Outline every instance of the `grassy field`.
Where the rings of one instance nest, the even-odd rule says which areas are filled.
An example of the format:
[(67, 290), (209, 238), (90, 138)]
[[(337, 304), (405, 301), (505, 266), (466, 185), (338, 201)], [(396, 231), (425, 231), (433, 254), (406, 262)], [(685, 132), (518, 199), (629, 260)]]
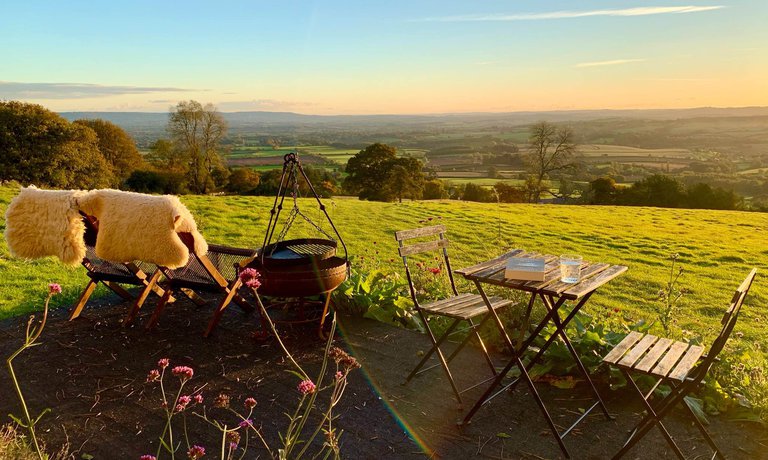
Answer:
[[(654, 300), (667, 279), (670, 253), (677, 253), (684, 271), (680, 284), (692, 291), (682, 299), (677, 325), (682, 335), (711, 337), (716, 333), (720, 317), (735, 288), (752, 267), (758, 267), (760, 273), (742, 315), (733, 348), (761, 366), (750, 384), (767, 387), (765, 361), (768, 354), (768, 288), (764, 278), (768, 273), (768, 251), (759, 233), (768, 226), (768, 214), (725, 211), (661, 209), (652, 208), (502, 204), (486, 204), (450, 201), (431, 201), (396, 203), (371, 203), (349, 198), (326, 200), (329, 212), (345, 240), (352, 256), (378, 259), (381, 267), (398, 272), (402, 271), (393, 236), (393, 231), (438, 222), (447, 225), (453, 245), (451, 250), (454, 267), (472, 264), (514, 247), (555, 254), (578, 252), (589, 260), (628, 265), (629, 271), (596, 294), (590, 302), (586, 312), (599, 317), (618, 307), (626, 321), (655, 320), (658, 302)], [(55, 299), (58, 306), (70, 305), (87, 281), (83, 268), (68, 269), (53, 260), (24, 261), (11, 258), (4, 240), (0, 245), (0, 270), (2, 282), (0, 300), (0, 318), (29, 313), (39, 308), (48, 282), (60, 282), (66, 294)], [(252, 247), (259, 246), (263, 237), (272, 200), (268, 197), (214, 197), (184, 196), (183, 200), (197, 218), (199, 227), (210, 242)], [(18, 192), (14, 188), (0, 187), (0, 214), (4, 214), (8, 201)], [(316, 205), (308, 200), (301, 202), (303, 211), (318, 222), (322, 222)], [(300, 236), (307, 228), (298, 228), (289, 237)]]
[(628, 157), (638, 156), (660, 158), (687, 158), (692, 155), (691, 151), (687, 149), (645, 149), (626, 146), (603, 144), (585, 144), (578, 146), (578, 153), (586, 157), (596, 157), (605, 156), (612, 157), (617, 156), (621, 157), (630, 156)]

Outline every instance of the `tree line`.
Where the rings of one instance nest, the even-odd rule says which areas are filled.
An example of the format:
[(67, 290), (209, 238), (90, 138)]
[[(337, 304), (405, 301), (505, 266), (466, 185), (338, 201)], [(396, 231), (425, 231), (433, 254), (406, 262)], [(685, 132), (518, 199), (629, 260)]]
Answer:
[[(168, 137), (154, 141), (147, 155), (140, 154), (133, 139), (119, 126), (103, 119), (85, 119), (72, 122), (39, 105), (13, 101), (0, 101), (0, 181), (14, 180), (26, 185), (32, 184), (45, 187), (89, 189), (111, 187), (146, 193), (183, 194), (187, 193), (206, 194), (214, 192), (245, 194), (274, 194), (278, 189), (281, 170), (270, 170), (260, 174), (248, 168), (228, 168), (223, 157), (223, 141), (227, 133), (227, 125), (221, 113), (211, 104), (204, 105), (196, 101), (182, 101), (170, 110), (166, 131)], [(340, 173), (306, 166), (306, 172), (318, 192), (325, 197), (340, 193)], [(306, 184), (300, 183), (300, 193), (308, 193)]]

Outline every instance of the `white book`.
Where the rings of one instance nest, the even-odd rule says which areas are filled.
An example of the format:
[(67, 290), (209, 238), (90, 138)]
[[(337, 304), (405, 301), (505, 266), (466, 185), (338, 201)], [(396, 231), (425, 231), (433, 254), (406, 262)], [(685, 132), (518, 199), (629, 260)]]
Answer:
[(545, 273), (545, 258), (512, 258), (507, 261), (505, 272), (505, 279), (532, 281), (544, 281)]

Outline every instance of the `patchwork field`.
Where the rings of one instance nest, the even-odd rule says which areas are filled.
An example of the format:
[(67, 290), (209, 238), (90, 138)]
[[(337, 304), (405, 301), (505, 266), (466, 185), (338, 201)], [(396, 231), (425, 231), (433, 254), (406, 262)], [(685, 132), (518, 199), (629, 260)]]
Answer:
[[(440, 222), (447, 225), (453, 245), (451, 251), (454, 267), (468, 265), (515, 247), (555, 254), (579, 252), (585, 259), (628, 265), (630, 270), (594, 296), (586, 312), (594, 316), (604, 316), (616, 308), (627, 322), (642, 319), (652, 321), (658, 317), (656, 296), (669, 276), (669, 254), (677, 253), (684, 272), (680, 279), (681, 286), (692, 291), (681, 299), (681, 313), (676, 316), (679, 335), (712, 337), (717, 329), (720, 315), (730, 299), (732, 291), (752, 267), (758, 267), (759, 274), (738, 326), (738, 336), (729, 351), (753, 369), (746, 386), (767, 389), (766, 364), (768, 337), (768, 289), (764, 278), (768, 273), (768, 250), (759, 234), (768, 226), (768, 214), (720, 211), (617, 207), (568, 206), (515, 204), (486, 204), (450, 201), (429, 201), (397, 203), (372, 203), (350, 198), (335, 198), (325, 203), (347, 244), (351, 257), (374, 259), (386, 270), (402, 272), (393, 236), (393, 231)], [(0, 244), (0, 270), (2, 281), (0, 300), (0, 318), (29, 313), (39, 308), (49, 282), (60, 282), (66, 295), (55, 298), (57, 306), (66, 306), (72, 303), (86, 282), (83, 268), (68, 269), (52, 259), (25, 261), (11, 258), (4, 240)], [(186, 196), (181, 199), (191, 208), (204, 235), (212, 242), (251, 247), (260, 245), (267, 223), (272, 197), (214, 197)], [(300, 201), (303, 211), (327, 229), (314, 202)], [(7, 204), (16, 193), (14, 188), (0, 186), (0, 213), (4, 214)], [(305, 227), (296, 229), (289, 237), (305, 234)]]

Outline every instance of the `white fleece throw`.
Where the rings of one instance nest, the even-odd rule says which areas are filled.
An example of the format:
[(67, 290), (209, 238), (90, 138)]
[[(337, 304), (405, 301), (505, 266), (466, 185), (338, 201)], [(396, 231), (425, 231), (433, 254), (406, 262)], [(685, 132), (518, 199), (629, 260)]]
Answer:
[(99, 230), (95, 250), (98, 257), (114, 262), (129, 262), (135, 260), (145, 261), (172, 268), (178, 268), (186, 265), (189, 257), (189, 251), (176, 232), (187, 232), (193, 235), (195, 252), (203, 256), (207, 251), (207, 244), (197, 229), (194, 219), (188, 210), (177, 197), (169, 195), (157, 196), (107, 189), (92, 191), (78, 198), (79, 207), (81, 211), (98, 219)]
[(22, 188), (20, 194), (11, 201), (6, 211), (6, 223), (5, 238), (12, 255), (20, 258), (33, 259), (56, 255), (66, 265), (77, 265), (85, 257), (84, 226), (81, 216), (78, 211), (78, 198), (87, 193), (79, 190), (42, 190), (32, 187)]

